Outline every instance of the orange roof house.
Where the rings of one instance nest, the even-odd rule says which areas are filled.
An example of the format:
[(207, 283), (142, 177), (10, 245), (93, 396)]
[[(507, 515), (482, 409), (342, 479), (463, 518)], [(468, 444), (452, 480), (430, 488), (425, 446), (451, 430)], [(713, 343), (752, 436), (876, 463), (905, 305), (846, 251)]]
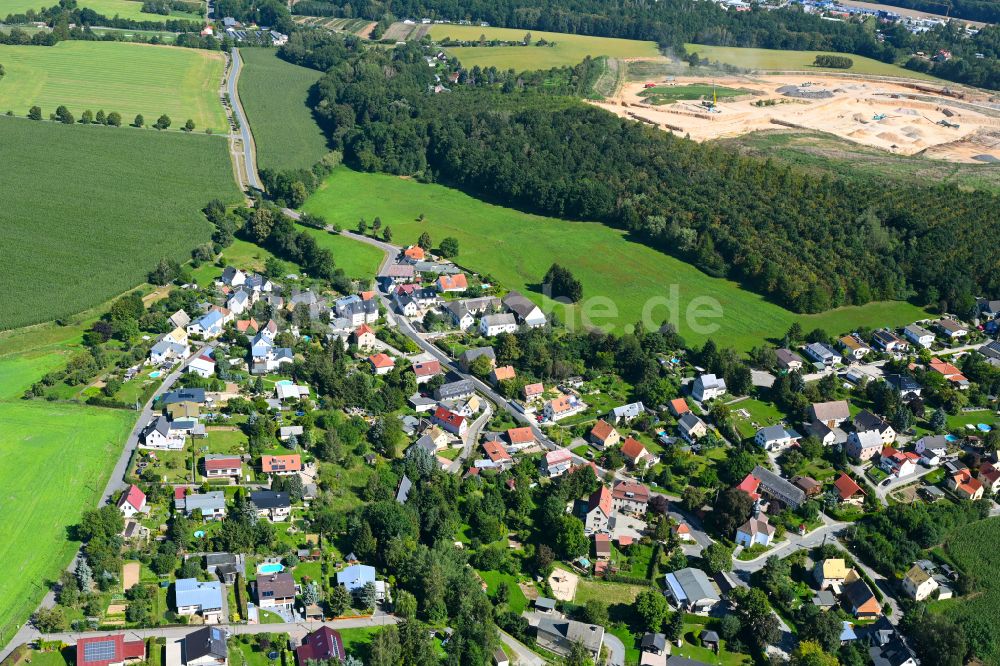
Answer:
[(624, 457), (629, 461), (632, 466), (637, 466), (641, 464), (647, 464), (653, 460), (653, 456), (645, 448), (640, 442), (629, 436), (622, 445), (621, 450)]
[(508, 439), (512, 445), (525, 444), (531, 444), (535, 442), (535, 436), (530, 427), (521, 427), (507, 430)]
[(465, 273), (460, 273), (452, 276), (446, 275), (440, 276), (435, 283), (436, 287), (439, 292), (454, 292), (465, 291), (468, 287), (468, 282)]
[(678, 417), (690, 411), (688, 404), (684, 398), (677, 398), (670, 401), (669, 406), (670, 411), (673, 415)]
[(403, 253), (405, 258), (417, 261), (423, 261), (425, 258), (425, 252), (420, 246), (414, 245), (406, 248)]
[(540, 396), (544, 393), (544, 385), (541, 383), (536, 383), (530, 384), (524, 386), (524, 395), (526, 399), (531, 399)]
[(483, 446), (488, 458), (493, 462), (497, 464), (504, 464), (512, 461), (512, 458), (501, 442), (497, 441), (484, 442)]
[(509, 365), (495, 368), (492, 373), (495, 381), (503, 381), (515, 379), (516, 374), (515, 369)]
[(385, 374), (394, 368), (394, 362), (392, 358), (382, 352), (369, 357), (368, 360), (377, 374)]
[(620, 435), (616, 429), (611, 424), (601, 418), (592, 428), (589, 437), (590, 441), (597, 446), (601, 448), (605, 448), (617, 444), (620, 440)]
[(834, 486), (841, 502), (847, 502), (863, 500), (865, 494), (861, 487), (849, 476), (843, 472), (834, 483)]
[(302, 466), (300, 454), (290, 454), (273, 456), (269, 455), (262, 456), (261, 461), (261, 468), (264, 473), (274, 473), (278, 474), (287, 473), (301, 472)]

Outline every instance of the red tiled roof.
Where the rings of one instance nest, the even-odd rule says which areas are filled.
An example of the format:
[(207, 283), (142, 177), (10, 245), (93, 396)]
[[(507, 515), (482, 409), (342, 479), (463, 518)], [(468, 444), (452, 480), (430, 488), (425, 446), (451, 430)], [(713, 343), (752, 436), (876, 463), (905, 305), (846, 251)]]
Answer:
[(441, 372), (440, 362), (436, 360), (426, 361), (427, 362), (416, 363), (413, 365), (413, 369), (416, 376), (419, 377), (433, 376)]
[(404, 250), (404, 256), (412, 259), (419, 260), (423, 260), (425, 257), (424, 249), (419, 246), (410, 246)]
[(622, 454), (627, 458), (634, 461), (648, 454), (644, 446), (638, 441), (629, 436), (622, 445), (621, 450)]
[(186, 495), (186, 488), (182, 486), (174, 487), (174, 500), (180, 499), (184, 499)]
[(261, 463), (263, 473), (268, 473), (280, 471), (287, 471), (296, 472), (302, 470), (301, 458), (299, 454), (291, 454), (287, 455), (273, 456), (268, 455), (262, 456)]
[(141, 509), (146, 500), (146, 495), (134, 484), (129, 487), (128, 491), (124, 494), (119, 502), (119, 507), (120, 507), (127, 503), (137, 510)]
[(620, 546), (628, 546), (633, 543), (633, 539), (631, 536), (627, 536), (623, 535), (618, 538), (618, 542)]
[(747, 475), (741, 483), (737, 487), (738, 489), (743, 491), (749, 495), (752, 499), (756, 500), (761, 497), (757, 491), (761, 482), (751, 473)]
[(369, 362), (376, 368), (390, 368), (394, 367), (394, 362), (391, 357), (383, 353), (379, 353), (369, 357)]
[(987, 462), (982, 464), (979, 469), (979, 477), (988, 481), (993, 485), (1000, 476), (1000, 469), (998, 469), (991, 463)]
[(615, 430), (613, 426), (604, 420), (602, 419), (597, 421), (591, 431), (591, 435), (603, 442), (609, 438)]
[(513, 460), (501, 442), (495, 441), (491, 441), (483, 443), (483, 447), (490, 460), (496, 463)]
[(849, 499), (860, 492), (864, 494), (860, 486), (849, 476), (845, 473), (842, 473), (840, 477), (833, 483), (841, 499), (845, 500)]
[(368, 324), (363, 324), (354, 331), (354, 335), (356, 339), (367, 333), (374, 335), (374, 331)]
[(518, 444), (531, 443), (535, 441), (535, 437), (530, 427), (522, 427), (518, 428), (508, 429), (507, 433), (509, 441), (513, 444)]
[(599, 507), (605, 515), (610, 516), (612, 512), (612, 496), (610, 490), (602, 484), (590, 497), (588, 503), (588, 512)]
[(679, 416), (685, 413), (691, 411), (685, 399), (683, 398), (677, 398), (670, 401), (670, 407), (674, 414)]
[(237, 468), (241, 466), (242, 460), (237, 456), (232, 456), (232, 457), (212, 459), (205, 459), (205, 466), (206, 470), (220, 470)]
[(526, 397), (532, 397), (544, 393), (544, 385), (541, 383), (535, 383), (533, 384), (529, 384), (524, 387), (524, 393)]
[(493, 373), (497, 381), (502, 381), (515, 378), (516, 374), (514, 368), (509, 365), (508, 366), (498, 367), (494, 369)]
[(451, 411), (444, 407), (438, 406), (435, 411), (434, 418), (454, 427), (460, 427), (466, 418)]
[(464, 273), (460, 273), (453, 276), (443, 275), (437, 279), (438, 288), (443, 291), (455, 289), (456, 290), (461, 289), (463, 290), (468, 288), (468, 284), (467, 279)]

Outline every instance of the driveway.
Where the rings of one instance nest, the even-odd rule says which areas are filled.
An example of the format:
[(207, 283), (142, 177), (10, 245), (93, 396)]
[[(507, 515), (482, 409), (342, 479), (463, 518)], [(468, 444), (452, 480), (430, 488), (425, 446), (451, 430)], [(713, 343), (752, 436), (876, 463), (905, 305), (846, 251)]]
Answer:
[(616, 636), (606, 631), (604, 635), (604, 643), (608, 650), (608, 659), (607, 663), (616, 666), (624, 666), (625, 662), (625, 647), (621, 640)]
[(505, 632), (499, 630), (500, 638), (504, 645), (505, 651), (508, 657), (514, 657), (511, 661), (519, 666), (545, 666), (546, 662), (538, 655), (533, 652), (526, 646)]

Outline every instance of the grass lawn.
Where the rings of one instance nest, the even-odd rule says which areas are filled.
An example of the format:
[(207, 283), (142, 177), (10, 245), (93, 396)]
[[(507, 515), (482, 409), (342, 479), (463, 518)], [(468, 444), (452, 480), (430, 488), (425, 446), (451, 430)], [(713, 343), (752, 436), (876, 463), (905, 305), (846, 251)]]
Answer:
[[(737, 429), (744, 438), (749, 438), (754, 436), (759, 428), (775, 424), (785, 418), (774, 403), (753, 398), (748, 398), (730, 405), (732, 417)], [(743, 415), (743, 411), (749, 414), (749, 418)]]
[[(0, 457), (5, 462), (0, 468), (0, 484), (4, 489), (0, 510), (0, 558), (9, 574), (0, 579), (0, 627), (25, 620), (47, 590), (46, 582), (56, 579), (79, 545), (67, 539), (66, 528), (76, 523), (84, 510), (96, 505), (109, 473), (134, 422), (133, 412), (52, 403), (0, 401)], [(4, 378), (4, 395), (9, 392)]]
[[(432, 25), (429, 32), (432, 39), (477, 40), (484, 34), (488, 40), (519, 41), (530, 31), (533, 43), (528, 46), (468, 47), (449, 48), (448, 53), (458, 58), (465, 68), (495, 66), (501, 69), (512, 68), (519, 71), (542, 69), (578, 64), (587, 56), (608, 56), (617, 58), (636, 57), (652, 57), (660, 55), (655, 42), (579, 35), (494, 27), (447, 25)], [(540, 38), (556, 44), (552, 46), (534, 46)]]
[(483, 580), (487, 583), (487, 593), (492, 597), (502, 581), (507, 584), (509, 595), (508, 605), (511, 611), (519, 615), (527, 608), (528, 602), (515, 577), (511, 575), (496, 571), (478, 571)]
[(973, 434), (981, 436), (986, 434), (978, 430), (971, 430), (965, 426), (970, 425), (975, 426), (981, 423), (991, 426), (995, 426), (996, 422), (996, 415), (990, 410), (979, 411), (960, 413), (953, 416), (948, 414), (947, 421), (949, 431), (958, 436)]
[(384, 257), (382, 251), (372, 246), (355, 241), (345, 236), (299, 225), (299, 229), (308, 233), (316, 239), (319, 246), (330, 250), (333, 254), (336, 268), (342, 268), (349, 277), (364, 280), (373, 280)]
[(283, 618), (276, 613), (263, 609), (258, 609), (259, 624), (284, 624), (285, 622)]
[(672, 654), (708, 664), (718, 664), (724, 666), (733, 666), (752, 663), (752, 659), (746, 655), (725, 651), (724, 640), (720, 648), (720, 654), (716, 655), (710, 650), (701, 646), (699, 636), (706, 626), (702, 623), (685, 623), (683, 630), (683, 645), (679, 648), (673, 645)]
[[(141, 11), (143, 3), (141, 0), (82, 0), (77, 4), (82, 8), (89, 8), (100, 14), (109, 18), (113, 18), (117, 15), (121, 18), (142, 21), (165, 21), (169, 19), (183, 19), (200, 20), (201, 15), (187, 12), (172, 11), (169, 17), (150, 13), (145, 13)], [(30, 9), (38, 10), (57, 4), (46, 0), (5, 0), (0, 8), (0, 18), (13, 13), (23, 13)]]
[(382, 627), (361, 627), (359, 628), (344, 629), (338, 630), (341, 636), (345, 651), (359, 658), (362, 658), (367, 656), (372, 636), (379, 631)]
[(310, 89), (322, 76), (321, 72), (289, 63), (277, 57), (275, 49), (245, 48), (239, 51), (245, 63), (238, 82), (240, 99), (247, 115), (254, 138), (260, 168), (285, 169), (310, 168), (328, 152), (326, 137), (314, 119), (307, 101)]
[[(396, 245), (415, 243), (421, 232), (427, 231), (436, 243), (448, 235), (457, 238), (461, 249), (457, 261), (468, 268), (491, 275), (506, 287), (521, 290), (549, 312), (555, 311), (563, 321), (580, 323), (582, 306), (560, 306), (528, 288), (537, 283), (555, 260), (568, 267), (582, 283), (585, 299), (601, 296), (588, 304), (590, 324), (621, 333), (623, 328), (641, 319), (644, 307), (651, 308), (651, 327), (673, 317), (688, 343), (700, 344), (710, 335), (718, 344), (746, 350), (768, 337), (781, 338), (793, 321), (799, 321), (805, 331), (819, 327), (833, 333), (865, 326), (873, 327), (908, 323), (922, 317), (923, 310), (904, 302), (886, 302), (841, 308), (816, 315), (797, 315), (730, 281), (710, 277), (689, 264), (628, 239), (623, 232), (598, 223), (570, 222), (521, 212), (483, 202), (454, 189), (381, 174), (367, 174), (340, 167), (304, 205), (306, 211), (324, 216), (330, 222), (352, 229), (361, 216), (369, 220), (380, 215), (384, 225), (392, 226)], [(685, 316), (695, 297), (714, 298), (722, 308), (722, 318), (701, 320), (706, 324), (719, 324), (716, 332), (695, 334)], [(668, 305), (671, 285), (677, 285), (679, 307)], [(606, 316), (610, 308), (617, 309), (618, 317)], [(416, 220), (422, 212), (426, 217), (424, 223)]]
[[(688, 53), (697, 53), (700, 58), (706, 58), (711, 61), (751, 69), (781, 71), (811, 71), (844, 72), (882, 76), (889, 76), (936, 81), (941, 81), (931, 75), (908, 70), (902, 67), (857, 55), (820, 51), (800, 51), (769, 49), (711, 46), (695, 44), (684, 44)], [(849, 57), (853, 62), (853, 66), (848, 70), (813, 67), (816, 55), (839, 55)]]
[(0, 88), (0, 108), (24, 117), (32, 105), (39, 105), (45, 118), (60, 105), (66, 105), (78, 120), (85, 109), (120, 112), (124, 123), (131, 123), (136, 114), (143, 114), (149, 126), (164, 112), (172, 119), (172, 129), (179, 129), (188, 118), (192, 119), (198, 131), (208, 128), (221, 132), (227, 131), (226, 117), (218, 94), (224, 71), (224, 56), (220, 53), (205, 50), (115, 42), (63, 41), (52, 47), (12, 46), (0, 45), (0, 60), (8, 71)]
[(599, 600), (610, 605), (619, 604), (632, 604), (638, 594), (647, 588), (645, 586), (620, 583), (605, 582), (587, 579), (580, 579), (573, 602), (578, 605), (585, 605), (587, 601), (594, 599)]
[[(72, 315), (116, 296), (142, 282), (160, 258), (188, 259), (192, 248), (209, 239), (211, 227), (199, 210), (211, 199), (238, 200), (225, 138), (187, 135), (124, 128), (84, 127), (3, 117), (0, 121), (0, 162), (6, 166), (0, 184), (0, 226), (5, 233), (0, 252), (0, 328), (12, 328)], [(148, 163), (155, 155), (155, 169)]]

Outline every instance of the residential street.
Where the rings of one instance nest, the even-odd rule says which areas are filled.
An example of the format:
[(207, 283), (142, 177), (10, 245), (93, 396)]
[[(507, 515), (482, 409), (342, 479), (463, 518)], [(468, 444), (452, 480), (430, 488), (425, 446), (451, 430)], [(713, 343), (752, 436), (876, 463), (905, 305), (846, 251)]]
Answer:
[(475, 447), (482, 429), (492, 416), (493, 413), (491, 404), (487, 403), (481, 415), (479, 415), (475, 421), (470, 424), (463, 440), (463, 447), (462, 451), (449, 467), (448, 471), (452, 473), (457, 473), (462, 470), (464, 461), (468, 459)]

